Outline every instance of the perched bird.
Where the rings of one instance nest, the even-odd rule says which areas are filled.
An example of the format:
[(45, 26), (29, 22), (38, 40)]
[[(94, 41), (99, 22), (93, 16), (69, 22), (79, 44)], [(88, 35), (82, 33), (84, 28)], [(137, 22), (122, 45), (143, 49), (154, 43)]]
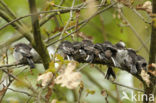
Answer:
[(119, 49), (124, 49), (126, 46), (127, 45), (123, 42), (121, 41), (115, 44), (115, 46)]
[(136, 74), (138, 71), (136, 67), (136, 64), (138, 60), (137, 59), (137, 55), (135, 51), (136, 50), (134, 50), (130, 48), (127, 49), (129, 57), (129, 59), (128, 57), (126, 61), (125, 59), (125, 64), (130, 68), (130, 72), (133, 74)]
[(100, 60), (108, 61), (109, 60), (105, 57), (104, 52), (102, 45), (103, 44), (98, 43), (94, 45), (95, 51), (95, 55), (97, 55), (98, 56)]
[(115, 46), (113, 45), (111, 45), (113, 44), (107, 41), (102, 44), (103, 45), (103, 49), (105, 57), (112, 60), (114, 66), (117, 66), (116, 61), (114, 58), (116, 56), (117, 50)]
[(68, 60), (72, 60), (73, 59), (72, 56), (74, 52), (73, 44), (71, 42), (67, 41), (65, 41), (61, 42), (61, 43), (58, 48), (58, 49), (62, 50), (63, 53), (67, 55), (66, 56)]
[(31, 52), (32, 48), (31, 46), (23, 43), (18, 43), (20, 44), (16, 44), (14, 47), (13, 57), (17, 60), (18, 63), (28, 63), (30, 67), (31, 68), (35, 68), (35, 65), (33, 60), (33, 56)]
[(146, 61), (142, 56), (138, 55), (137, 54), (137, 58), (136, 67), (139, 73), (140, 71), (141, 73), (141, 71), (143, 68), (146, 72), (147, 70), (147, 62)]
[[(103, 49), (105, 57), (108, 59), (112, 60), (114, 66), (117, 66), (117, 63), (115, 59), (113, 58), (116, 56), (117, 50), (115, 46), (110, 42), (107, 41), (102, 44), (103, 45)], [(115, 80), (116, 76), (111, 66), (108, 66), (107, 72), (105, 78), (108, 79), (110, 78), (111, 75)]]
[(87, 55), (86, 60), (86, 62), (90, 62), (91, 63), (94, 59), (94, 44), (89, 40), (84, 40), (82, 41), (83, 45), (83, 48)]
[(87, 55), (84, 49), (83, 48), (83, 43), (81, 42), (73, 42), (74, 54), (74, 58), (77, 59), (82, 58), (87, 56)]

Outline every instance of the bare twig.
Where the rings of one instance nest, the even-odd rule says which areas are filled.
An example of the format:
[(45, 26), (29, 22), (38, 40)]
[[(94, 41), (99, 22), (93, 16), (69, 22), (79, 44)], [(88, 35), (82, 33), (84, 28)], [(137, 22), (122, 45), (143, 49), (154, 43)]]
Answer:
[(13, 88), (8, 88), (8, 89), (13, 91), (16, 92), (25, 94), (25, 95), (33, 97), (34, 96), (29, 93), (24, 91), (17, 90), (11, 89)]
[[(94, 79), (89, 73), (84, 70), (80, 71), (84, 74), (86, 75), (84, 76), (87, 76), (90, 81), (94, 83), (94, 85), (95, 85), (101, 90), (106, 89), (102, 86), (100, 86), (102, 85), (98, 83), (97, 80)], [(116, 101), (117, 100), (116, 97), (115, 97), (110, 93), (112, 92), (107, 91), (109, 92), (107, 92), (110, 97), (114, 100)]]
[[(150, 40), (150, 35), (145, 42), (147, 44), (149, 44)], [(142, 45), (135, 51), (138, 52), (143, 48), (143, 45)]]
[(132, 11), (139, 17), (146, 23), (151, 24), (151, 21), (146, 20), (135, 8), (132, 8)]
[[(27, 38), (30, 42), (32, 42), (31, 39), (32, 41), (31, 35), (30, 37), (29, 33), (27, 33), (23, 27), (20, 27), (22, 26), (17, 23), (15, 22), (11, 24), (16, 30), (22, 34), (23, 34), (23, 36)], [(5, 12), (1, 10), (0, 11), (0, 15), (2, 18), (8, 22), (12, 21), (12, 18), (9, 17), (6, 12)]]
[[(3, 0), (1, 0), (0, 3), (1, 5), (2, 3), (2, 7), (3, 6), (5, 11), (8, 12), (9, 15), (14, 19), (16, 19), (16, 17), (13, 11), (7, 6)], [(17, 21), (21, 26), (22, 24), (22, 22), (18, 21)]]
[[(62, 14), (65, 13), (70, 12), (70, 10), (75, 11), (79, 10), (78, 11), (82, 8), (74, 8), (70, 9), (72, 8), (68, 8), (66, 9), (61, 9), (55, 10), (43, 11), (36, 13), (30, 14), (16, 18), (13, 20), (9, 22), (1, 27), (0, 26), (0, 30), (1, 30), (13, 23), (22, 19), (28, 17), (36, 15), (50, 13), (55, 13), (50, 15), (49, 15), (42, 20), (40, 24), (41, 25), (42, 25), (48, 21), (48, 20), (56, 15), (58, 15), (60, 13)], [(59, 12), (59, 13), (58, 13), (58, 12)]]
[[(117, 82), (113, 81), (110, 80), (110, 81), (112, 84), (116, 84), (116, 85), (124, 87), (130, 89), (142, 92), (145, 92), (143, 90), (136, 88), (124, 85)], [(101, 73), (102, 73), (103, 76), (105, 77), (105, 76), (104, 72), (100, 70), (96, 65), (95, 68)]]
[[(5, 68), (10, 69), (8, 67), (15, 67), (23, 65), (24, 64), (18, 63), (13, 63), (15, 64), (10, 64), (2, 65), (0, 66), (0, 70), (3, 70)], [(11, 69), (12, 69), (13, 68), (11, 68)]]
[(144, 90), (132, 87), (121, 84), (115, 81), (111, 81), (112, 83), (117, 85), (123, 87), (137, 91), (144, 92)]
[(127, 24), (134, 33), (137, 38), (144, 47), (147, 53), (149, 52), (148, 47), (147, 46), (141, 38), (140, 36), (135, 29), (129, 22), (125, 16), (124, 15), (122, 9), (120, 13), (120, 14), (122, 17), (127, 23)]
[[(111, 4), (110, 5), (103, 9), (98, 11), (90, 17), (85, 20), (79, 23), (82, 24), (81, 26), (71, 33), (67, 35), (61, 39), (59, 39), (53, 42), (48, 44), (47, 46), (53, 45), (55, 43), (67, 37), (81, 29), (82, 27), (86, 25), (89, 21), (90, 20), (94, 17), (103, 12), (109, 9), (115, 5), (116, 5), (117, 2), (115, 2)], [(58, 35), (53, 36), (50, 38), (48, 39), (51, 39), (55, 38), (55, 37), (60, 35), (60, 33), (56, 34)], [(76, 27), (74, 26), (72, 27), (70, 28), (72, 28)]]

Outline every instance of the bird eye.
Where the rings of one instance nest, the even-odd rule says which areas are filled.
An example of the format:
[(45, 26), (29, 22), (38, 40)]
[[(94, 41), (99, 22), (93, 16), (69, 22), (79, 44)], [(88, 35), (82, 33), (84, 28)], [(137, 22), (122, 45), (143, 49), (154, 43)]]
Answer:
[(144, 63), (143, 62), (142, 67), (146, 67), (147, 65), (148, 64)]

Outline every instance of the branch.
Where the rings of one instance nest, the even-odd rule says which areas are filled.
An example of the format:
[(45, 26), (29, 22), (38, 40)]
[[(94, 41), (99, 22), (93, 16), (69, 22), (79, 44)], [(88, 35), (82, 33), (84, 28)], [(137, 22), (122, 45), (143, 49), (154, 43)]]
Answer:
[(122, 17), (127, 23), (128, 27), (132, 30), (139, 41), (141, 43), (145, 49), (147, 53), (149, 52), (148, 48), (144, 41), (143, 41), (138, 33), (133, 26), (132, 26), (124, 15), (122, 9), (120, 13), (120, 14)]
[(11, 89), (13, 88), (8, 88), (8, 89), (13, 91), (16, 92), (24, 94), (28, 96), (35, 97), (27, 92), (18, 90)]
[[(101, 90), (105, 89), (101, 84), (97, 82), (98, 81), (94, 79), (89, 73), (84, 70), (80, 71), (84, 74), (85, 74), (85, 77), (86, 75), (88, 79), (92, 82)], [(115, 96), (113, 95), (112, 94), (112, 93), (108, 91), (109, 96), (114, 100), (116, 101), (117, 100)]]
[[(77, 24), (80, 25), (82, 25), (74, 31), (70, 33), (64, 37), (61, 38), (53, 42), (48, 44), (47, 47), (56, 43), (57, 42), (66, 38), (72, 34), (78, 31), (83, 27), (93, 18), (101, 13), (102, 13), (107, 10), (111, 8), (112, 7), (118, 3), (116, 2), (113, 3), (109, 5), (105, 8), (103, 9), (98, 11), (90, 17), (84, 20)], [(61, 35), (61, 32), (57, 33), (56, 35), (54, 35), (51, 37), (45, 40), (45, 42), (49, 42), (47, 41), (55, 38), (60, 35)], [(74, 26), (70, 26), (72, 27), (67, 28), (67, 31), (72, 29), (76, 27), (76, 25)]]
[[(46, 47), (42, 40), (41, 36), (39, 23), (38, 16), (39, 15), (32, 15), (31, 18), (32, 22), (33, 34), (34, 40), (34, 44), (32, 44), (41, 57), (41, 58), (43, 62), (43, 66), (44, 64), (45, 69), (48, 69), (50, 60), (50, 56), (49, 55)], [(36, 7), (35, 0), (29, 0), (29, 5), (31, 14), (36, 14), (37, 12)]]
[[(149, 102), (149, 98), (153, 91), (154, 91), (154, 87), (156, 83), (156, 76), (148, 71), (147, 70), (147, 63), (144, 58), (136, 53), (134, 49), (123, 47), (120, 43), (120, 42), (114, 45), (109, 42), (94, 44), (91, 41), (85, 40), (81, 42), (76, 42), (70, 43), (72, 42), (65, 41), (60, 44), (59, 48), (63, 53), (66, 59), (72, 59), (81, 63), (85, 63), (100, 64), (106, 65), (109, 67), (116, 67), (122, 70), (124, 70), (128, 72), (134, 76), (142, 82), (144, 86), (144, 90), (145, 94), (147, 94), (148, 99), (144, 98), (145, 103)], [(133, 88), (129, 87), (127, 88), (131, 88), (131, 89)], [(117, 84), (116, 82), (113, 83)], [(137, 90), (139, 89), (134, 89)], [(141, 91), (143, 90), (138, 90)], [(121, 86), (123, 86), (122, 84)]]
[(60, 9), (56, 10), (42, 11), (37, 13), (31, 14), (30, 14), (16, 18), (13, 18), (15, 19), (11, 21), (1, 27), (0, 26), (0, 30), (1, 30), (10, 25), (11, 24), (13, 24), (15, 22), (25, 18), (28, 17), (36, 15), (50, 13), (54, 13), (47, 16), (41, 21), (40, 25), (42, 25), (46, 23), (49, 19), (59, 14), (60, 12), (61, 14), (70, 12), (70, 10), (77, 11), (78, 11), (82, 8), (74, 8), (70, 9), (72, 8), (68, 8), (66, 9)]
[[(4, 68), (7, 68), (8, 70), (8, 67), (14, 67), (21, 66), (25, 64), (17, 63), (19, 64), (14, 63), (12, 64), (8, 64), (0, 66), (0, 70), (4, 70)], [(12, 69), (13, 68), (11, 68), (11, 69)]]
[[(149, 61), (149, 64), (155, 63), (156, 61), (156, 44), (155, 46), (156, 42), (156, 26), (153, 24), (156, 22), (155, 19), (153, 19), (152, 24), (152, 31), (150, 45)], [(156, 90), (155, 91), (156, 85), (155, 87), (156, 81), (156, 77), (155, 76), (151, 76), (151, 80), (155, 81), (155, 83), (151, 83), (149, 87), (145, 85), (144, 84), (145, 95), (146, 93), (149, 97), (150, 94), (154, 94), (154, 93)], [(152, 11), (154, 15), (156, 12), (156, 1), (155, 0), (151, 0), (153, 1), (152, 6)], [(150, 73), (148, 74), (152, 75), (151, 72), (155, 72), (156, 70), (156, 68), (149, 68)], [(145, 99), (144, 97), (144, 103), (148, 103), (149, 102), (145, 100)]]
[[(116, 85), (130, 89), (137, 91), (144, 92), (144, 90), (136, 88), (135, 88), (121, 84), (115, 81), (110, 80), (111, 83)], [(101, 73), (102, 73), (102, 74), (105, 78), (105, 73), (104, 72), (100, 70), (101, 69), (96, 66), (95, 68)]]
[[(151, 40), (150, 45), (151, 43), (150, 47), (149, 60), (149, 64), (154, 63), (156, 62), (156, 44), (155, 46), (156, 42), (156, 28), (153, 23), (156, 21), (152, 21), (152, 29)], [(152, 4), (153, 10), (152, 9), (153, 13), (154, 15), (156, 12), (156, 1), (154, 0), (153, 1), (153, 6)]]
[[(23, 27), (20, 27), (22, 26), (18, 23), (15, 22), (11, 24), (16, 30), (22, 34), (23, 34), (23, 36), (27, 38), (28, 41), (29, 39), (30, 43), (32, 39), (30, 35), (28, 35), (30, 34), (26, 32)], [(5, 20), (8, 22), (12, 21), (12, 19), (9, 15), (8, 17), (8, 14), (5, 14), (7, 13), (1, 10), (0, 11), (0, 16)]]

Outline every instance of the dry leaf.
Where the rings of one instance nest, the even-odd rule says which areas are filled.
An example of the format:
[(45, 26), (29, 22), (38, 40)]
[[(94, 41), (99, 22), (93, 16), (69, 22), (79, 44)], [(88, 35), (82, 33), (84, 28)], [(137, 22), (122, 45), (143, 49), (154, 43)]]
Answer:
[(141, 72), (141, 76), (142, 78), (146, 83), (149, 88), (150, 81), (149, 76), (145, 70), (142, 70)]
[(142, 8), (144, 8), (148, 13), (152, 13), (152, 5), (151, 1), (147, 1), (143, 4)]
[(106, 90), (102, 90), (101, 93), (102, 96), (106, 96), (107, 95), (107, 91)]
[(76, 68), (76, 62), (72, 62), (68, 63), (68, 64), (64, 72), (61, 73), (63, 74), (61, 74), (55, 79), (55, 83), (57, 84), (61, 84), (62, 87), (66, 87), (70, 89), (74, 89), (75, 88), (80, 84), (81, 76), (80, 72), (76, 72), (72, 71)]
[(156, 76), (156, 64), (153, 63), (149, 65), (148, 68), (149, 68), (148, 72), (149, 72), (155, 76)]
[(38, 77), (37, 81), (41, 81), (41, 83), (42, 87), (43, 87), (47, 86), (50, 82), (52, 80), (53, 76), (52, 72), (47, 72), (43, 74)]

